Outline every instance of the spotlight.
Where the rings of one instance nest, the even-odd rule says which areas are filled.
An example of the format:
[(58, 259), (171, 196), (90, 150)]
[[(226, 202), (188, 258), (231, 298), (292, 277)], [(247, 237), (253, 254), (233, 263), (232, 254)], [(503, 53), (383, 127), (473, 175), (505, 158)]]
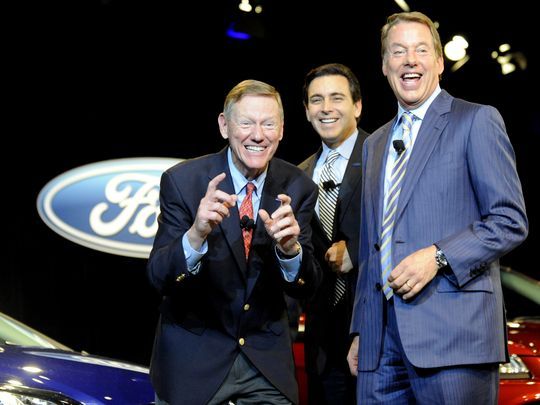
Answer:
[(455, 35), (444, 47), (444, 53), (447, 59), (455, 62), (451, 69), (454, 72), (463, 66), (469, 59), (469, 57), (466, 50), (469, 45), (465, 38), (459, 35)]
[(518, 66), (521, 70), (525, 70), (527, 67), (527, 60), (525, 56), (522, 52), (510, 52), (511, 48), (510, 44), (506, 43), (500, 45), (498, 51), (493, 51), (491, 54), (492, 58), (496, 60), (500, 65), (502, 74), (505, 75), (509, 74), (515, 71)]

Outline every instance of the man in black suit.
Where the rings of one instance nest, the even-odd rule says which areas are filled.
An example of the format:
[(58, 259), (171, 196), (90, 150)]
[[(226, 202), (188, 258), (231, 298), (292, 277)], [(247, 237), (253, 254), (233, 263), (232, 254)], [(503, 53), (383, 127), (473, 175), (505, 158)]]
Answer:
[[(317, 216), (313, 216), (312, 223), (315, 256), (323, 270), (323, 281), (314, 298), (305, 303), (306, 320), (305, 343), (305, 358), (308, 381), (309, 404), (355, 404), (355, 379), (351, 376), (346, 358), (350, 344), (349, 331), (358, 270), (357, 259), (358, 255), (361, 187), (361, 156), (362, 144), (368, 134), (356, 126), (361, 114), (362, 106), (360, 86), (357, 78), (349, 68), (341, 64), (334, 63), (320, 66), (312, 70), (306, 75), (304, 87), (304, 102), (307, 119), (321, 138), (322, 146), (317, 152), (299, 165), (319, 186), (319, 198), (316, 208)], [(337, 200), (329, 206), (323, 198), (332, 198), (332, 193)], [(328, 164), (333, 177), (329, 177)]]
[(283, 135), (283, 109), (279, 93), (269, 84), (247, 79), (235, 86), (226, 97), (224, 108), (218, 119), (221, 135), (230, 142), (221, 152), (185, 161), (167, 170), (161, 178), (159, 227), (148, 263), (148, 275), (152, 284), (163, 297), (151, 362), (151, 379), (157, 394), (158, 404), (248, 404), (289, 404), (299, 402), (284, 293), (299, 298), (312, 294), (319, 285), (321, 274), (312, 254), (310, 222), (317, 198), (317, 189), (311, 180), (298, 168), (273, 156)]

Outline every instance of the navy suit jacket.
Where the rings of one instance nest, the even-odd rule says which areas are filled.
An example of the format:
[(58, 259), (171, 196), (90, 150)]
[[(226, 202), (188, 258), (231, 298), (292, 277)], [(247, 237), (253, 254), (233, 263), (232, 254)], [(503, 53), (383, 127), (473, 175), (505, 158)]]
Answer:
[(284, 293), (299, 298), (312, 294), (320, 283), (320, 271), (312, 258), (311, 230), (309, 225), (316, 201), (317, 191), (311, 179), (296, 167), (277, 158), (271, 159), (259, 207), (271, 213), (277, 208), (276, 195), (283, 193), (292, 197), (291, 205), (301, 229), (300, 241), (303, 251), (301, 267), (297, 279), (290, 283), (284, 280), (275, 252), (273, 243), (259, 217), (254, 231), (250, 256), (246, 263), (238, 211), (235, 205), (230, 211), (230, 215), (207, 236), (208, 252), (204, 255), (199, 272), (194, 275), (187, 271), (181, 238), (193, 224), (200, 201), (205, 195), (209, 181), (221, 172), (226, 172), (227, 176), (217, 187), (227, 193), (234, 194), (225, 148), (219, 153), (182, 162), (163, 173), (161, 181), (159, 226), (147, 267), (150, 282), (163, 297), (151, 361), (151, 378), (159, 398), (173, 404), (205, 404), (215, 393), (227, 375), (238, 353), (242, 351), (265, 377), (294, 403), (298, 402), (298, 396)]
[[(515, 157), (501, 116), (494, 107), (470, 103), (453, 97), (443, 90), (430, 106), (422, 123), (409, 161), (396, 212), (392, 248), (393, 263), (397, 264), (409, 254), (436, 243), (444, 252), (450, 265), (442, 270), (415, 298), (407, 301), (394, 294), (394, 304), (400, 338), (407, 358), (417, 367), (439, 367), (452, 365), (502, 362), (507, 358), (504, 308), (498, 259), (526, 239), (528, 227), (523, 196), (515, 164)], [(359, 370), (374, 370), (378, 365), (383, 333), (383, 295), (380, 290), (381, 276), (379, 246), (383, 200), (384, 164), (390, 144), (392, 120), (370, 136), (364, 146), (363, 155), (364, 174), (360, 258), (360, 271), (351, 331), (359, 334)]]
[[(359, 128), (358, 135), (340, 186), (336, 208), (332, 241), (327, 236), (318, 217), (315, 213), (312, 219), (313, 243), (316, 258), (323, 272), (323, 280), (319, 289), (313, 298), (305, 303), (306, 321), (305, 341), (306, 347), (306, 370), (320, 375), (324, 371), (328, 358), (329, 352), (334, 351), (329, 345), (341, 344), (343, 361), (345, 362), (349, 343), (348, 334), (353, 306), (358, 272), (358, 257), (362, 168), (362, 146), (369, 133)], [(343, 342), (336, 342), (329, 339), (336, 333), (329, 329), (329, 319), (332, 315), (331, 297), (333, 297), (336, 278), (336, 273), (330, 269), (324, 257), (331, 244), (339, 240), (344, 240), (354, 268), (344, 275), (346, 290), (344, 300), (346, 311), (343, 327)], [(316, 152), (298, 166), (312, 178), (318, 160), (322, 151), (322, 147)]]

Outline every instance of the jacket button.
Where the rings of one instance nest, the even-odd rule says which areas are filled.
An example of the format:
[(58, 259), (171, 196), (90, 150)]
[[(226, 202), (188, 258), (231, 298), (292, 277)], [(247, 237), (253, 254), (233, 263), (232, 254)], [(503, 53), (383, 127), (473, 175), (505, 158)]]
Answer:
[(176, 282), (180, 282), (184, 280), (186, 278), (186, 274), (182, 274), (180, 275), (176, 278)]
[(377, 242), (376, 244), (375, 242), (374, 247), (376, 251), (380, 251), (380, 246)]
[(301, 278), (300, 277), (297, 281), (297, 283), (298, 285), (303, 286), (305, 283), (305, 281)]
[(245, 340), (244, 338), (240, 338), (238, 342), (239, 342), (240, 346), (243, 346), (245, 344)]
[(249, 304), (245, 304), (243, 307), (244, 311), (248, 311), (250, 309), (250, 305)]

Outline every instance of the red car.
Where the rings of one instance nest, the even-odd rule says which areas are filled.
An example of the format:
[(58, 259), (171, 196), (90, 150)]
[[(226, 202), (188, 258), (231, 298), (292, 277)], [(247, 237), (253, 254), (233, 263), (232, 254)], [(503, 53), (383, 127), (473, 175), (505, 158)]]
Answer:
[(511, 362), (499, 365), (500, 380), (499, 404), (510, 405), (540, 403), (540, 317), (524, 317), (517, 318), (508, 323), (508, 344)]
[[(501, 272), (506, 306), (509, 316), (512, 316), (512, 312), (527, 311), (535, 315), (517, 317), (508, 322), (508, 345), (510, 356), (510, 362), (500, 365), (499, 370), (500, 378), (499, 405), (523, 405), (540, 404), (540, 282), (529, 278), (508, 268), (501, 268)], [(300, 315), (298, 325), (298, 334), (293, 346), (297, 380), (299, 385), (300, 405), (307, 405), (307, 379), (305, 371), (304, 354), (304, 348), (302, 337), (304, 331), (305, 319), (304, 315)]]

